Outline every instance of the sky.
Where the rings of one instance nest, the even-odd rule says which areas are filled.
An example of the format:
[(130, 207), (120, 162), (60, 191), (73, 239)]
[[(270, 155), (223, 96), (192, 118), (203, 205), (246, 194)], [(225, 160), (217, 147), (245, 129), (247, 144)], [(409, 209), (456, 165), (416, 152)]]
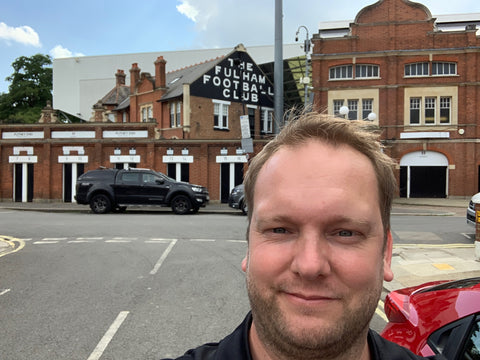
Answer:
[[(114, 0), (84, 0), (80, 1), (62, 0), (18, 0), (14, 1), (0, 0), (0, 93), (8, 91), (9, 83), (4, 79), (13, 73), (12, 63), (21, 56), (31, 56), (38, 53), (49, 55), (53, 58), (106, 55), (130, 53), (172, 51), (196, 49), (232, 48), (241, 43), (247, 47), (261, 45), (273, 45), (275, 41), (275, 0)], [(310, 37), (318, 31), (319, 23), (326, 21), (352, 20), (363, 7), (373, 4), (375, 0), (281, 0), (283, 12), (283, 44), (295, 44), (295, 35), (301, 25), (308, 29)], [(480, 0), (422, 0), (433, 15), (480, 13)], [(300, 46), (306, 38), (306, 31), (301, 27), (298, 42)]]

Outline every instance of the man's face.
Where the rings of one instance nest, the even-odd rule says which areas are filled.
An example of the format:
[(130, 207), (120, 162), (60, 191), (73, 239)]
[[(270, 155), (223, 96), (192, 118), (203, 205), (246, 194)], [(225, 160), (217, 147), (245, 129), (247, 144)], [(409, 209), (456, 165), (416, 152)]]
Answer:
[(249, 232), (249, 245), (247, 257), (242, 261), (242, 267), (247, 275), (247, 286), (253, 314), (253, 334), (272, 348), (298, 356), (305, 350), (314, 351), (329, 350), (323, 355), (331, 355), (348, 347), (351, 341), (360, 338), (365, 342), (368, 325), (377, 305), (384, 279), (390, 281), (393, 277), (390, 267), (391, 255), (391, 235), (384, 252), (384, 231), (379, 207), (378, 188), (373, 167), (367, 157), (348, 146), (335, 147), (312, 140), (303, 145), (281, 149), (268, 160), (259, 173), (255, 187), (254, 204)]

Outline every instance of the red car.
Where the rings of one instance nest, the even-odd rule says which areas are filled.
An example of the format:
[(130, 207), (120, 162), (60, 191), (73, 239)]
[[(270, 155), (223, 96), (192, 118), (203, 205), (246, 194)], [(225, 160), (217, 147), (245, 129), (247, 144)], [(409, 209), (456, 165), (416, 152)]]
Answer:
[(388, 294), (385, 303), (385, 313), (389, 320), (381, 335), (385, 338), (401, 345), (422, 356), (428, 356), (442, 353), (448, 360), (480, 360), (480, 277), (454, 281), (438, 281), (394, 291)]

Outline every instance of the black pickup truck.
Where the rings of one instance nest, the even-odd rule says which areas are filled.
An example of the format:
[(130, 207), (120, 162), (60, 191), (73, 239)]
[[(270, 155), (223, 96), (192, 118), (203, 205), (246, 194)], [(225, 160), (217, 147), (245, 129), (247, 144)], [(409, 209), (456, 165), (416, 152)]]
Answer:
[(196, 213), (200, 207), (204, 207), (209, 202), (209, 193), (205, 187), (177, 181), (161, 173), (147, 169), (125, 169), (121, 170), (101, 168), (97, 170), (91, 170), (81, 175), (76, 181), (76, 194), (75, 198), (78, 204), (90, 205), (93, 212), (99, 214), (107, 213), (111, 211), (124, 211), (128, 205), (149, 205), (170, 206), (175, 214)]

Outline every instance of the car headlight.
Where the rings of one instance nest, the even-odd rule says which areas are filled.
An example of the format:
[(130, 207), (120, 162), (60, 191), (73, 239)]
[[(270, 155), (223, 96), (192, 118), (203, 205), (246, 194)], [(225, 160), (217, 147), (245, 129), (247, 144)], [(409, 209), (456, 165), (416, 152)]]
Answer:
[(192, 187), (192, 190), (195, 192), (201, 193), (202, 192), (202, 188), (200, 187), (194, 187), (196, 186)]

